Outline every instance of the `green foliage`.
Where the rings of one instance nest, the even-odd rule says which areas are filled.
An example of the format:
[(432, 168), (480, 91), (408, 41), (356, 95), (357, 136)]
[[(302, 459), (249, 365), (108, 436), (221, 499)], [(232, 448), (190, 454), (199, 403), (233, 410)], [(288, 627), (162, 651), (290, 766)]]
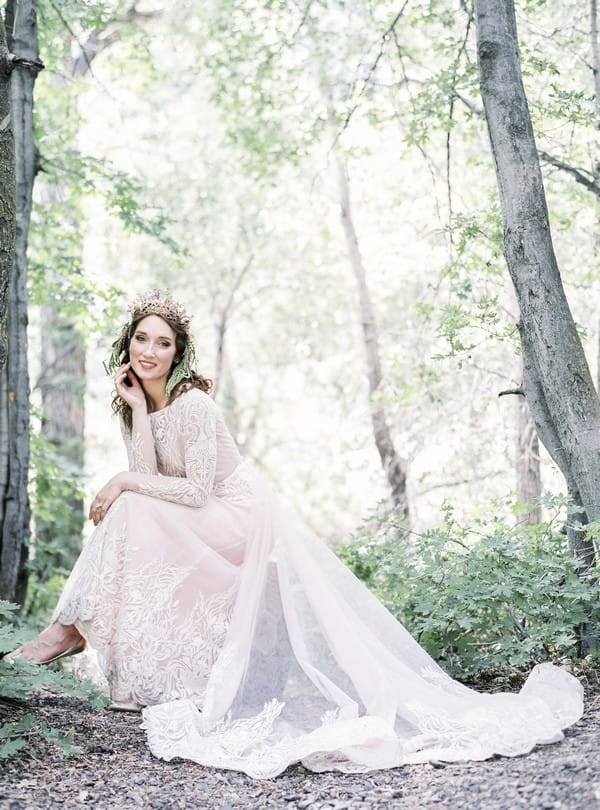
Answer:
[(454, 518), (452, 508), (446, 507), (445, 523), (441, 527), (409, 539), (393, 511), (366, 524), (355, 541), (338, 549), (338, 554), (418, 640), (433, 657), (444, 664), (453, 675), (463, 678), (473, 678), (505, 668), (528, 667), (541, 660), (578, 656), (578, 625), (600, 621), (600, 589), (597, 581), (578, 578), (574, 560), (560, 531), (562, 506), (558, 499), (547, 498), (557, 515), (553, 521), (533, 527), (510, 524), (497, 515), (501, 504), (491, 504), (489, 514), (463, 527)]
[(70, 569), (81, 548), (81, 522), (79, 514), (74, 514), (73, 504), (83, 503), (82, 476), (81, 470), (70, 462), (67, 456), (35, 429), (30, 436), (30, 498), (33, 520), (33, 527), (29, 565), (30, 577), (28, 587), (26, 610), (28, 614), (47, 615), (54, 605)]
[[(57, 3), (45, 0), (39, 5), (40, 25), (40, 49), (46, 65), (37, 82), (34, 115), (35, 139), (39, 149), (40, 173), (37, 180), (30, 231), (28, 285), (30, 302), (40, 305), (50, 304), (59, 309), (66, 322), (78, 329), (84, 337), (91, 331), (100, 331), (115, 315), (115, 302), (121, 291), (106, 283), (98, 284), (83, 263), (83, 245), (91, 199), (99, 197), (105, 210), (120, 222), (125, 233), (154, 237), (175, 256), (182, 252), (169, 233), (170, 220), (156, 201), (156, 195), (136, 177), (105, 158), (83, 154), (77, 147), (82, 123), (81, 99), (93, 76), (92, 63), (97, 53), (93, 43), (105, 40), (113, 44), (127, 38), (131, 31), (141, 35), (141, 29), (132, 22), (131, 14), (135, 8), (119, 0)], [(89, 57), (76, 69), (77, 60), (87, 45)]]
[(12, 723), (4, 723), (0, 728), (0, 760), (8, 758), (27, 746), (29, 740), (36, 736), (40, 737), (45, 741), (54, 745), (66, 756), (74, 756), (80, 753), (81, 749), (73, 743), (74, 734), (72, 730), (62, 732), (52, 728), (37, 718), (34, 714), (28, 713), (23, 716), (20, 721)]
[[(83, 198), (100, 197), (107, 212), (119, 220), (125, 233), (147, 236), (157, 240), (171, 252), (171, 262), (184, 252), (169, 233), (170, 220), (141, 181), (125, 171), (115, 168), (109, 161), (83, 155), (74, 149), (66, 149), (62, 143), (41, 145), (47, 149), (44, 155), (45, 178), (50, 181), (41, 203), (33, 204), (28, 283), (31, 302), (42, 305), (53, 299), (60, 302), (64, 317), (75, 320), (81, 332), (98, 331), (115, 315), (115, 303), (121, 291), (109, 284), (99, 284), (84, 273), (82, 254), (83, 248), (82, 236), (85, 217), (81, 207)], [(57, 115), (52, 106), (46, 113)], [(57, 154), (53, 157), (51, 149), (57, 149)]]
[[(59, 690), (64, 694), (89, 701), (93, 707), (98, 709), (107, 706), (108, 700), (89, 682), (80, 682), (74, 676), (56, 669), (20, 661), (8, 662), (0, 658), (0, 700), (26, 705), (27, 701), (33, 694), (45, 689)], [(73, 744), (72, 732), (63, 733), (49, 727), (32, 713), (26, 712), (18, 721), (4, 724), (0, 727), (0, 759), (10, 756), (25, 747), (33, 736), (40, 736), (45, 740), (57, 746), (66, 754), (76, 754), (78, 749)], [(19, 606), (0, 600), (0, 654), (5, 654), (22, 644), (32, 636), (32, 631), (21, 624), (16, 615)]]

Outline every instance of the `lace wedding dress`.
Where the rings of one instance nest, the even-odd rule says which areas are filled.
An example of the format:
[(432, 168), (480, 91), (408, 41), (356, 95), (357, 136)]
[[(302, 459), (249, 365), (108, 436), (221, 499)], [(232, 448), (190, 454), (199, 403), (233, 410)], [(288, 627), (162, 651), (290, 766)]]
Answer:
[(582, 687), (571, 675), (548, 663), (535, 667), (520, 694), (479, 694), (452, 680), (321, 541), (279, 504), (259, 475), (241, 458), (214, 402), (200, 390), (189, 391), (150, 417), (159, 469), (151, 472), (143, 463), (137, 435), (126, 437), (131, 469), (156, 473), (142, 493), (123, 492), (82, 551), (53, 617), (65, 624), (75, 624), (97, 652), (114, 700), (144, 705), (143, 722), (153, 754), (167, 760), (180, 756), (205, 765), (240, 770), (256, 778), (273, 777), (298, 760), (310, 769), (355, 772), (432, 760), (479, 760), (498, 754), (512, 756), (528, 752), (535, 744), (556, 742), (582, 714)]

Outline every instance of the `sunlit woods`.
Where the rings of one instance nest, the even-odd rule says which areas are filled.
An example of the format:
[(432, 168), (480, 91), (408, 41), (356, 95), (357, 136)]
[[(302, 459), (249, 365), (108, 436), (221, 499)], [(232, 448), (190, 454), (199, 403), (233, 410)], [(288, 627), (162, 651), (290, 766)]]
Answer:
[[(30, 364), (42, 380), (40, 313), (51, 302), (87, 345), (85, 489), (90, 491), (124, 461), (118, 428), (107, 416), (111, 385), (101, 368), (122, 309), (131, 296), (150, 286), (168, 286), (192, 310), (202, 372), (215, 377), (218, 399), (243, 450), (322, 535), (341, 541), (391, 493), (373, 440), (371, 409), (384, 406), (393, 441), (406, 472), (410, 520), (415, 532), (440, 524), (445, 501), (462, 516), (503, 511), (490, 500), (507, 498), (516, 490), (517, 448), (533, 446), (518, 431), (514, 398), (497, 394), (520, 387), (516, 306), (502, 255), (502, 235), (496, 189), (477, 81), (474, 28), (469, 4), (325, 2), (308, 4), (236, 2), (162, 4), (149, 1), (137, 4), (39, 4), (46, 70), (36, 85), (41, 166), (32, 234)], [(561, 165), (592, 173), (595, 141), (589, 32), (573, 28), (574, 4), (524, 4), (518, 9), (523, 70), (544, 170), (557, 252), (570, 303), (593, 365), (597, 338), (596, 217), (590, 191)], [(340, 215), (336, 156), (346, 164), (353, 219), (378, 332), (383, 381), (370, 401), (359, 299)], [(110, 47), (97, 48), (77, 76), (65, 72), (66, 62), (103, 37), (111, 37)], [(542, 489), (561, 490), (562, 480), (542, 451)], [(38, 415), (43, 405), (38, 387), (32, 394)], [(536, 452), (522, 466), (535, 469)]]

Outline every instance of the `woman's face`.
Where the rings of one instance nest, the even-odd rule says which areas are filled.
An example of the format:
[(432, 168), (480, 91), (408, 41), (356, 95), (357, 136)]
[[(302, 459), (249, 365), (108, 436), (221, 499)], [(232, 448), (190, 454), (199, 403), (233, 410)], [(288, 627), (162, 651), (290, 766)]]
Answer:
[(139, 321), (131, 338), (129, 346), (130, 361), (133, 370), (143, 384), (147, 382), (154, 384), (160, 382), (165, 386), (176, 352), (176, 334), (167, 322), (157, 315), (149, 315)]

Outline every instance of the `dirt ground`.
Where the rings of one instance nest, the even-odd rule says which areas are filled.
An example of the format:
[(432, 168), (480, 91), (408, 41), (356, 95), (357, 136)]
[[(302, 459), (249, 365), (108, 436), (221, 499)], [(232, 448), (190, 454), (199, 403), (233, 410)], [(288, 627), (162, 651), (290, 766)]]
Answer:
[[(563, 743), (539, 747), (528, 755), (512, 759), (498, 758), (479, 763), (420, 765), (356, 775), (334, 773), (314, 774), (296, 765), (274, 780), (256, 781), (240, 773), (210, 769), (181, 760), (168, 763), (155, 759), (148, 750), (138, 715), (91, 709), (89, 705), (76, 699), (46, 694), (35, 698), (27, 708), (53, 728), (74, 730), (74, 742), (81, 749), (78, 756), (65, 757), (57, 748), (33, 734), (29, 747), (8, 760), (0, 761), (0, 808), (10, 810), (38, 810), (42, 808), (208, 808), (216, 810), (242, 810), (264, 808), (359, 810), (376, 807), (387, 808), (474, 810), (514, 810), (518, 808), (553, 810), (600, 810), (600, 691), (588, 683), (586, 711), (581, 721), (567, 731)], [(3, 705), (0, 716), (5, 721), (16, 718), (23, 708)]]

